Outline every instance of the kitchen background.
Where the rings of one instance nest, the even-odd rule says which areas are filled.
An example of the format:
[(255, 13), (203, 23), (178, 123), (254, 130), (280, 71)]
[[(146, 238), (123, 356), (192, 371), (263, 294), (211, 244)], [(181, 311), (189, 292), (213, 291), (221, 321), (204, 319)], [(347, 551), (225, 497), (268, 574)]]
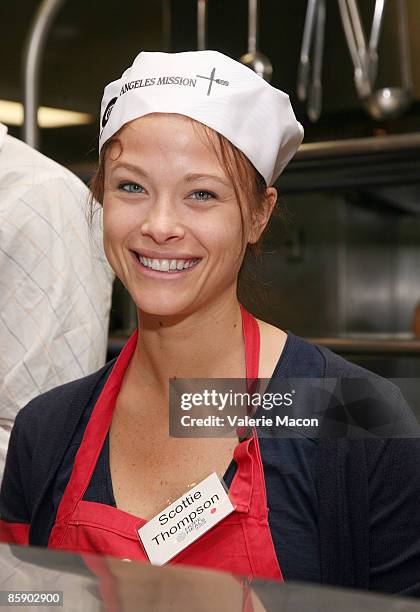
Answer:
[[(325, 40), (322, 61), (322, 112), (317, 122), (308, 120), (307, 104), (297, 97), (297, 77), (307, 6), (307, 0), (261, 0), (259, 4), (259, 47), (273, 65), (272, 84), (289, 93), (297, 115), (305, 128), (305, 141), (296, 158), (279, 180), (280, 206), (266, 238), (263, 260), (246, 264), (247, 288), (244, 299), (254, 314), (287, 330), (329, 346), (352, 360), (382, 374), (394, 377), (417, 377), (420, 373), (420, 340), (415, 333), (415, 310), (420, 301), (420, 61), (420, 0), (386, 0), (378, 49), (378, 70), (376, 88), (401, 87), (405, 71), (400, 59), (400, 9), (407, 8), (407, 31), (403, 33), (411, 64), (412, 86), (405, 98), (409, 106), (393, 119), (373, 119), (357, 95), (353, 76), (354, 70), (342, 24), (338, 0), (326, 0)], [(39, 103), (43, 106), (77, 111), (83, 124), (40, 129), (40, 151), (63, 164), (87, 181), (95, 169), (99, 105), (104, 85), (121, 74), (141, 49), (177, 51), (197, 49), (197, 2), (193, 0), (122, 0), (118, 3), (107, 0), (63, 0), (49, 31), (41, 64)], [(0, 114), (5, 101), (23, 102), (22, 62), (24, 45), (32, 22), (41, 4), (39, 0), (11, 0), (0, 5), (1, 40)], [(247, 51), (248, 0), (207, 0), (207, 46), (237, 58)], [(114, 354), (135, 324), (135, 312), (120, 284), (115, 285), (110, 334), (110, 354)], [(358, 0), (364, 29), (369, 39), (376, 0)], [(1, 119), (14, 137), (24, 137), (18, 118)], [(416, 331), (420, 337), (420, 319)]]

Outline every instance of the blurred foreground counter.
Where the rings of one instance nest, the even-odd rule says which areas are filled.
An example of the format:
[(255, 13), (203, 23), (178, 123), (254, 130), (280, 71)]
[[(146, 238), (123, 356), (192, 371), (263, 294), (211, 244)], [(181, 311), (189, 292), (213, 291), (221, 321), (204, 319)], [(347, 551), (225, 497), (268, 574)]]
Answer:
[[(418, 612), (420, 608), (418, 599), (393, 596), (293, 582), (282, 584), (263, 581), (255, 581), (249, 584), (227, 574), (178, 566), (156, 567), (143, 563), (131, 562), (91, 555), (77, 555), (37, 548), (0, 545), (0, 584), (1, 606), (8, 605), (8, 592), (13, 599), (15, 592), (27, 593), (61, 593), (62, 605), (40, 605), (36, 609), (93, 612), (99, 611), (196, 612), (224, 611), (233, 612), (291, 611), (302, 612), (384, 612)], [(14, 603), (16, 609), (28, 609), (34, 606)]]

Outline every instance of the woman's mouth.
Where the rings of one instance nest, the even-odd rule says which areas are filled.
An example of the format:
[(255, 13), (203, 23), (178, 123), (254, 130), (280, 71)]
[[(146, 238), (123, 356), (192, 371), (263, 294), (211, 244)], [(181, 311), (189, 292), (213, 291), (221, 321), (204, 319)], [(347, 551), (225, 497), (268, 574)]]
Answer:
[(177, 275), (186, 271), (196, 266), (201, 260), (200, 258), (190, 259), (163, 259), (150, 258), (134, 251), (131, 251), (139, 265), (146, 271), (162, 273), (173, 275), (173, 274)]

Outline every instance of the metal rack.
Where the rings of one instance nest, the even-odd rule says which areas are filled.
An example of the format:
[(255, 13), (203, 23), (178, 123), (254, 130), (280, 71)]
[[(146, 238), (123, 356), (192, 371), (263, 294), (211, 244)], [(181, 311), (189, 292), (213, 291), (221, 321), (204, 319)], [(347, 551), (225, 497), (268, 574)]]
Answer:
[[(57, 14), (64, 4), (66, 0), (43, 0), (40, 5), (31, 25), (25, 47), (23, 61), (24, 95), (24, 139), (31, 147), (39, 148), (39, 129), (37, 119), (37, 111), (39, 104), (39, 89), (43, 54), (48, 34)], [(338, 157), (343, 158), (364, 154), (384, 153), (403, 150), (412, 150), (420, 147), (420, 132), (405, 134), (322, 142), (302, 144), (296, 156), (296, 161), (307, 161)]]

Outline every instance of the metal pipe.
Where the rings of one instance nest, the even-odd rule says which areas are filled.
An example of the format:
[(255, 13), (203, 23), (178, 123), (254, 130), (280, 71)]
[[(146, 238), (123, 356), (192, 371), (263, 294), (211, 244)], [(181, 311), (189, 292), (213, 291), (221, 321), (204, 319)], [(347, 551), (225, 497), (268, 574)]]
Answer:
[(52, 22), (65, 0), (43, 0), (36, 13), (27, 38), (25, 44), (23, 56), (24, 103), (24, 140), (34, 148), (39, 148), (39, 130), (37, 118), (37, 113), (39, 102), (39, 89), (41, 61), (46, 39)]
[(420, 148), (420, 132), (366, 138), (348, 139), (311, 143), (301, 145), (294, 159), (303, 161), (340, 156), (343, 157), (350, 157), (354, 155), (370, 153), (381, 153)]

